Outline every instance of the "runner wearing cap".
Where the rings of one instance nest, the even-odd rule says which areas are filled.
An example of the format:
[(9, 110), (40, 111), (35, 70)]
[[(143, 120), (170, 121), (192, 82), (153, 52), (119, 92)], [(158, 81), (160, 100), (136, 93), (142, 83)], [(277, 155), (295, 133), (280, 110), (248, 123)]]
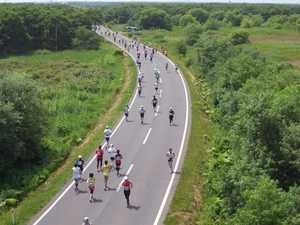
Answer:
[(122, 186), (124, 189), (124, 195), (126, 199), (127, 203), (127, 208), (131, 207), (130, 206), (130, 203), (129, 198), (131, 190), (129, 189), (133, 188), (133, 186), (132, 182), (129, 181), (128, 176), (125, 176), (124, 181), (122, 184)]
[(82, 155), (79, 155), (78, 157), (78, 161), (77, 159), (76, 163), (80, 169), (81, 171), (79, 179), (81, 179), (82, 182), (82, 177), (81, 176), (83, 172), (84, 160), (82, 159)]
[(107, 190), (107, 186), (109, 175), (109, 174), (111, 170), (110, 166), (108, 165), (108, 161), (106, 160), (105, 159), (104, 164), (102, 168), (102, 172), (104, 177), (104, 188), (105, 192)]
[(82, 225), (93, 225), (93, 224), (89, 222), (89, 218), (87, 217), (86, 216), (83, 220), (83, 221)]
[(172, 123), (173, 123), (174, 126), (173, 120), (175, 112), (173, 111), (172, 107), (170, 107), (169, 114), (169, 122), (171, 127)]
[(175, 154), (172, 150), (172, 148), (170, 148), (166, 155), (170, 171), (171, 174), (173, 172), (172, 167), (172, 163), (175, 156)]
[(71, 174), (73, 174), (73, 178), (75, 183), (75, 187), (74, 189), (77, 194), (79, 190), (78, 191), (78, 186), (79, 180), (81, 173), (80, 169), (77, 164), (76, 162), (74, 165), (74, 166), (71, 171)]
[(104, 131), (104, 135), (106, 142), (106, 150), (108, 148), (109, 144), (110, 137), (112, 133), (112, 132), (107, 125), (106, 128)]
[(97, 164), (97, 172), (99, 172), (101, 170), (102, 166), (104, 152), (101, 145), (99, 145), (96, 150), (95, 152), (96, 156)]
[(143, 106), (142, 104), (139, 110), (141, 120), (141, 124), (143, 124), (144, 116), (144, 115), (146, 111), (144, 107)]
[(115, 157), (116, 152), (117, 152), (113, 144), (112, 143), (108, 151), (108, 152), (110, 156), (111, 162), (110, 167), (112, 168), (114, 163)]

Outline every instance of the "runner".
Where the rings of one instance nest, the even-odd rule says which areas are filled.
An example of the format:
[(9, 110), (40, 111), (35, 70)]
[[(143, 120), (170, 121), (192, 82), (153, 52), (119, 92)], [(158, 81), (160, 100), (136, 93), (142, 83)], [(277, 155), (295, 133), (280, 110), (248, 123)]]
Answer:
[(124, 115), (127, 122), (128, 122), (129, 108), (127, 104), (126, 104), (123, 110), (124, 111)]
[(141, 120), (141, 124), (143, 124), (144, 116), (146, 110), (144, 108), (142, 104), (139, 110)]
[(150, 62), (153, 63), (153, 54), (151, 53), (149, 57)]
[(155, 75), (156, 82), (158, 83), (160, 78), (160, 74), (157, 72)]
[(155, 89), (156, 94), (158, 91), (159, 83), (156, 81), (154, 85)]
[(170, 171), (170, 173), (173, 173), (172, 167), (172, 163), (175, 156), (175, 154), (172, 150), (172, 148), (170, 148), (166, 155)]
[(125, 176), (124, 181), (122, 184), (122, 186), (124, 189), (124, 195), (126, 199), (127, 203), (127, 208), (131, 207), (130, 206), (130, 200), (129, 202), (130, 192), (131, 192), (130, 189), (134, 187), (133, 186), (132, 182), (129, 181), (128, 176)]
[(175, 113), (172, 108), (171, 106), (169, 112), (169, 117), (170, 127), (172, 124), (172, 122), (174, 126), (173, 119)]
[(144, 54), (145, 59), (147, 59), (147, 49), (146, 51), (145, 49)]
[(140, 73), (138, 76), (138, 81), (139, 85), (141, 85), (142, 79), (142, 75)]
[(108, 187), (107, 186), (109, 175), (109, 174), (111, 170), (110, 166), (108, 165), (108, 161), (106, 160), (105, 159), (104, 164), (102, 168), (102, 170), (104, 178), (104, 190), (106, 191)]
[(141, 78), (144, 79), (145, 74), (143, 70), (141, 70), (139, 74), (143, 77)]
[(106, 140), (106, 144), (105, 148), (108, 149), (110, 137), (112, 133), (112, 132), (107, 125), (106, 128), (104, 131), (104, 136)]
[(108, 152), (110, 156), (111, 161), (110, 166), (112, 169), (113, 167), (113, 166), (115, 159), (115, 155), (117, 151), (116, 150), (113, 144), (112, 143), (108, 151)]
[(166, 62), (165, 66), (165, 70), (167, 73), (168, 69), (168, 62)]
[(141, 84), (139, 84), (138, 87), (138, 92), (139, 98), (141, 96), (142, 88)]
[(154, 74), (155, 76), (158, 72), (159, 74), (159, 70), (157, 66), (154, 68)]
[(156, 112), (157, 99), (156, 98), (154, 94), (153, 97), (151, 101), (151, 104), (152, 102), (154, 112)]
[(99, 172), (101, 170), (102, 166), (104, 152), (101, 145), (99, 145), (96, 150), (95, 153), (97, 157), (96, 156), (97, 164), (97, 172)]
[(82, 225), (93, 225), (93, 224), (89, 222), (89, 218), (87, 217), (86, 216), (83, 220), (83, 221)]
[(137, 54), (137, 58), (139, 61), (140, 57), (140, 52), (138, 52)]
[(92, 173), (90, 173), (88, 178), (87, 181), (88, 187), (90, 191), (90, 201), (92, 204), (93, 200), (93, 194), (95, 187), (95, 181), (94, 174)]
[(141, 69), (141, 61), (139, 60), (137, 64), (138, 64), (138, 67), (140, 71)]
[[(84, 160), (83, 160), (81, 155), (79, 155), (78, 157), (78, 161), (77, 159), (76, 163), (80, 169), (82, 175), (83, 172)], [(82, 182), (82, 180), (83, 180), (80, 174), (79, 180), (80, 178)]]
[(165, 50), (164, 54), (165, 52), (165, 56), (167, 59), (168, 55), (168, 52), (166, 48)]
[(176, 62), (175, 64), (175, 72), (178, 73), (178, 68), (179, 66)]
[(119, 173), (121, 162), (121, 161), (123, 158), (122, 154), (121, 154), (119, 149), (118, 149), (116, 154), (115, 155), (115, 160), (116, 166), (117, 176), (121, 175)]
[(75, 187), (74, 189), (77, 194), (79, 191), (78, 187), (79, 181), (80, 175), (81, 177), (81, 173), (80, 169), (76, 163), (75, 162), (74, 166), (71, 171), (71, 174), (73, 174), (73, 178), (75, 183)]

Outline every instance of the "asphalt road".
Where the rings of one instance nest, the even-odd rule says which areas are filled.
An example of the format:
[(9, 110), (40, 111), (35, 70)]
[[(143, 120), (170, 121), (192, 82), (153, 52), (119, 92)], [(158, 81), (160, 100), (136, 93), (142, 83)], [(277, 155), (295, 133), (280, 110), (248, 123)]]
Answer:
[[(95, 149), (91, 149), (91, 156), (86, 160), (83, 178), (87, 178), (89, 173), (94, 172), (96, 180), (96, 188), (94, 194), (94, 202), (89, 203), (89, 191), (85, 182), (79, 183), (79, 193), (75, 194), (73, 180), (70, 174), (70, 180), (54, 198), (31, 220), (29, 224), (50, 225), (69, 225), (82, 224), (83, 218), (87, 216), (94, 225), (106, 224), (127, 225), (151, 225), (162, 224), (168, 209), (178, 181), (187, 143), (190, 124), (190, 104), (187, 87), (180, 73), (175, 73), (174, 64), (158, 52), (154, 54), (153, 63), (144, 58), (144, 51), (142, 45), (140, 46), (142, 69), (146, 73), (142, 83), (143, 88), (141, 97), (137, 97), (137, 91), (134, 92), (129, 107), (129, 122), (124, 121), (123, 114), (112, 129), (113, 133), (110, 143), (114, 143), (115, 147), (121, 150), (123, 158), (120, 172), (121, 176), (117, 178), (116, 171), (111, 172), (108, 182), (109, 190), (104, 191), (103, 177), (101, 173), (97, 173), (94, 153)], [(123, 191), (120, 186), (126, 173), (133, 184), (130, 199), (131, 207), (127, 208)], [(169, 148), (172, 148), (176, 155), (173, 164), (174, 173), (170, 174), (166, 158), (166, 154)], [(155, 66), (159, 68), (161, 76), (158, 93), (154, 89), (155, 80), (153, 71)], [(104, 35), (105, 28), (101, 27), (97, 32), (124, 49), (124, 45), (113, 41), (113, 36)], [(169, 126), (168, 111), (171, 106), (175, 112), (174, 125)], [(146, 110), (144, 124), (141, 124), (138, 110), (142, 104)], [(158, 100), (157, 114), (153, 111), (151, 101), (154, 94)], [(136, 58), (137, 49), (130, 49), (129, 54)], [(167, 60), (169, 64), (168, 71), (165, 71), (165, 64)], [(109, 155), (106, 151), (103, 158), (109, 160)], [(147, 46), (148, 57), (151, 51)]]

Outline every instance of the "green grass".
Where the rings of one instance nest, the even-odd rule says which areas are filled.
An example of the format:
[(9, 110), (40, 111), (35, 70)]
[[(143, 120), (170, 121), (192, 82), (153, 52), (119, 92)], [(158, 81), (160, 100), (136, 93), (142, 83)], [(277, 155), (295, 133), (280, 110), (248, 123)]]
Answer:
[[(73, 147), (62, 167), (50, 175), (48, 179), (35, 191), (32, 191), (15, 209), (16, 224), (22, 225), (27, 223), (33, 216), (41, 210), (44, 206), (62, 187), (71, 178), (70, 170), (78, 154), (88, 157), (93, 153), (95, 148), (99, 143), (99, 137), (102, 137), (103, 132), (105, 125), (113, 125), (121, 115), (123, 107), (130, 99), (135, 86), (136, 78), (136, 66), (129, 56), (125, 55), (122, 57), (113, 57), (112, 54), (117, 48), (108, 44), (104, 44), (102, 52), (93, 51), (83, 52), (69, 52), (53, 53), (46, 55), (36, 55), (16, 57), (11, 57), (0, 61), (0, 68), (21, 71), (32, 70), (35, 75), (38, 71), (44, 69), (47, 74), (42, 74), (37, 78), (42, 83), (59, 78), (54, 84), (60, 86), (62, 81), (66, 78), (66, 73), (74, 68), (87, 70), (87, 69), (95, 66), (104, 73), (115, 73), (117, 77), (111, 88), (113, 92), (98, 94), (98, 97), (94, 96), (89, 100), (84, 102), (80, 107), (89, 107), (83, 104), (89, 103), (92, 107), (88, 108), (88, 114), (84, 115), (80, 112), (80, 118), (74, 118), (74, 113), (67, 112), (63, 113), (57, 113), (59, 117), (58, 121), (63, 121), (70, 120), (69, 123), (63, 123), (63, 125), (71, 126), (73, 120), (77, 125), (83, 127), (70, 134), (76, 140), (82, 139), (77, 144), (81, 144), (77, 147)], [(84, 99), (89, 93), (71, 89), (67, 85), (65, 89), (57, 89), (53, 86), (49, 86), (53, 90), (51, 102), (55, 105), (53, 108), (69, 108), (73, 109), (72, 103), (63, 103), (79, 94), (83, 94)], [(1, 224), (6, 225), (11, 224), (11, 215), (8, 211), (0, 216)], [(111, 60), (115, 60), (115, 64), (111, 64), (104, 59), (110, 58)], [(63, 144), (69, 137), (68, 135), (61, 138)], [(51, 139), (55, 137), (54, 133), (48, 142), (58, 144)], [(56, 72), (54, 77), (44, 78), (53, 74), (55, 69)], [(124, 89), (124, 82), (128, 82), (128, 87)], [(88, 121), (89, 125), (82, 123), (82, 121)], [(74, 82), (70, 78), (69, 83)], [(68, 66), (66, 67), (66, 61)]]

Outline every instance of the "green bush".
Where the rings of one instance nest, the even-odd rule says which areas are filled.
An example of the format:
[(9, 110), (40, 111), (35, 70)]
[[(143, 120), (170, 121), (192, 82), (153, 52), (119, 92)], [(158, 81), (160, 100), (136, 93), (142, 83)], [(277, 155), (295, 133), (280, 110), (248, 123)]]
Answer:
[(250, 42), (249, 39), (249, 33), (245, 31), (241, 30), (239, 31), (235, 31), (231, 33), (229, 37), (229, 41), (234, 45), (245, 44)]
[(187, 51), (187, 47), (184, 43), (183, 41), (180, 41), (176, 42), (175, 46), (176, 52), (180, 54), (185, 55)]

